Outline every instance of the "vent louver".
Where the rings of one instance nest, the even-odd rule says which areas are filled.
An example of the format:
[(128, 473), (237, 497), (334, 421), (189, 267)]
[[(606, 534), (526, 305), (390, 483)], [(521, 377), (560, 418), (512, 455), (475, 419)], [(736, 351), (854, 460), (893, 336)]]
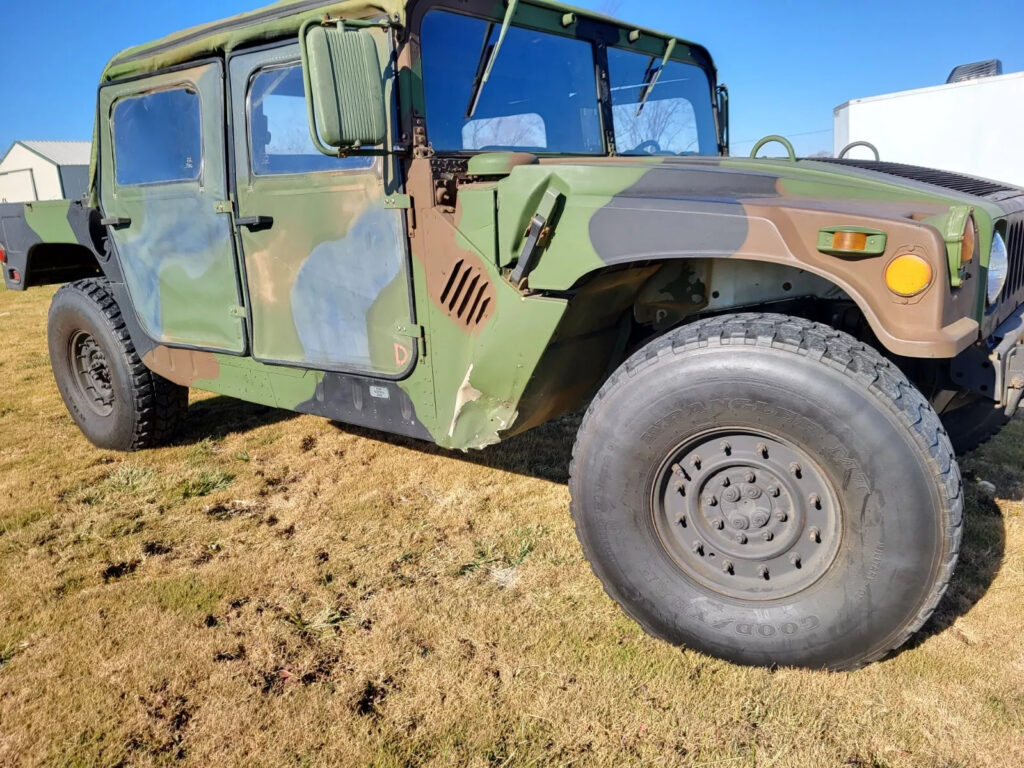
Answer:
[(824, 162), (859, 168), (941, 187), (947, 189), (981, 197), (999, 198), (1024, 194), (1022, 190), (995, 182), (963, 174), (900, 163), (852, 159), (826, 158), (815, 158), (813, 162)]
[(480, 325), (493, 307), (495, 298), (492, 284), (480, 270), (460, 259), (454, 265), (439, 299), (449, 316), (468, 327)]

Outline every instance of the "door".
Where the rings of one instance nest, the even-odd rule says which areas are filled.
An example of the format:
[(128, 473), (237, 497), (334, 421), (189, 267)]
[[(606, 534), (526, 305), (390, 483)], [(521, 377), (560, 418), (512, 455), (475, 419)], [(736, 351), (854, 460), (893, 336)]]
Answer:
[[(360, 373), (398, 379), (415, 363), (416, 351), (408, 330), (412, 315), (405, 213), (384, 202), (402, 191), (394, 158), (368, 157), (334, 158), (318, 153), (310, 138), (300, 55), (297, 44), (233, 56), (229, 63), (239, 218), (248, 301), (252, 322), (252, 356), (264, 362), (289, 364), (318, 370)], [(386, 34), (379, 30), (378, 49), (385, 66), (390, 56)]]
[(244, 354), (246, 346), (244, 324), (237, 306), (241, 304), (230, 216), (222, 212), (228, 195), (226, 174), (223, 71), (221, 62), (211, 62), (194, 68), (106, 86), (100, 92), (100, 114), (105, 117), (100, 127), (100, 198), (104, 216), (113, 222), (112, 237), (127, 287), (141, 325), (151, 338), (165, 344)]

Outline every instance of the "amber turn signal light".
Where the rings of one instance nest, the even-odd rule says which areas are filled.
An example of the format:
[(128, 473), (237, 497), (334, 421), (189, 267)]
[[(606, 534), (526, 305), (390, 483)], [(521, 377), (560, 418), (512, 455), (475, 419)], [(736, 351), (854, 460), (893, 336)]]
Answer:
[(973, 217), (968, 217), (963, 234), (961, 245), (961, 266), (964, 266), (972, 261), (975, 255), (977, 239), (976, 238), (976, 226)]
[(855, 252), (862, 252), (867, 250), (868, 240), (868, 234), (861, 232), (854, 232), (838, 231), (833, 234), (833, 241), (832, 246), (835, 251)]
[(885, 281), (888, 288), (894, 293), (903, 297), (912, 297), (920, 294), (930, 286), (932, 279), (932, 268), (926, 261), (917, 255), (909, 254), (903, 254), (891, 261), (885, 271)]

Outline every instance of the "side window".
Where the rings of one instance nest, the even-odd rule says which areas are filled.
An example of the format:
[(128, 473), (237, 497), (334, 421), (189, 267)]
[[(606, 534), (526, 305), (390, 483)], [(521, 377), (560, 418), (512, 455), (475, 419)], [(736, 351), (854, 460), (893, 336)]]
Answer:
[(121, 99), (115, 105), (112, 112), (115, 176), (118, 186), (125, 186), (198, 180), (202, 170), (201, 104), (198, 92), (189, 86)]
[(313, 144), (309, 133), (304, 84), (301, 66), (291, 65), (286, 67), (260, 71), (253, 79), (250, 90), (248, 108), (249, 137), (252, 171), (256, 176), (370, 169), (377, 160), (371, 156), (341, 158), (329, 157), (319, 152)]

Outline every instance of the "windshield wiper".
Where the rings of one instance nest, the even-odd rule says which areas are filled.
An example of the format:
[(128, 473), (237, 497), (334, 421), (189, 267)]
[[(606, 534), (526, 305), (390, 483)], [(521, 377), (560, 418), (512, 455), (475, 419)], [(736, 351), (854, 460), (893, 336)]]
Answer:
[(476, 112), (485, 86), (489, 80), (494, 66), (512, 22), (519, 0), (510, 0), (497, 41), (493, 45), (489, 44), (494, 26), (493, 22), (489, 24), (485, 36), (471, 95), (466, 114), (466, 120), (472, 119)]
[[(652, 73), (650, 80), (642, 96), (636, 115), (637, 117), (641, 116), (648, 100), (651, 94), (657, 85), (664, 71), (668, 64), (676, 46), (677, 41), (673, 38), (668, 41), (667, 48), (660, 67)], [(649, 68), (648, 72), (652, 72)]]

